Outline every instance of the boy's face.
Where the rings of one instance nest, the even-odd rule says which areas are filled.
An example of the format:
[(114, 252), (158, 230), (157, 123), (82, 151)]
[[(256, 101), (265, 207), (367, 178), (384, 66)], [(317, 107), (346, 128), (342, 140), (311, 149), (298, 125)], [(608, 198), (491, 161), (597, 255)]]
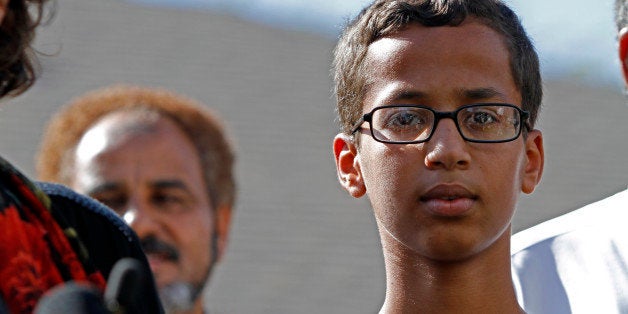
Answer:
[[(487, 248), (500, 237), (507, 235), (519, 192), (531, 193), (540, 178), (543, 166), (542, 138), (539, 131), (532, 130), (525, 140), (522, 135), (514, 141), (503, 143), (474, 143), (463, 141), (452, 119), (443, 119), (439, 123), (430, 141), (418, 144), (386, 144), (375, 141), (368, 130), (368, 122), (364, 123), (355, 136), (361, 139), (358, 149), (347, 135), (338, 135), (333, 143), (340, 182), (355, 198), (367, 193), (373, 207), (380, 231), (409, 249), (431, 259), (442, 260), (457, 260), (466, 258)], [(475, 103), (507, 103), (521, 106), (521, 96), (513, 80), (509, 64), (509, 54), (501, 36), (489, 28), (470, 18), (458, 27), (426, 27), (415, 25), (370, 44), (365, 62), (367, 83), (362, 113), (367, 113), (376, 107), (393, 104), (418, 104), (430, 107), (438, 111), (452, 111), (464, 105)]]

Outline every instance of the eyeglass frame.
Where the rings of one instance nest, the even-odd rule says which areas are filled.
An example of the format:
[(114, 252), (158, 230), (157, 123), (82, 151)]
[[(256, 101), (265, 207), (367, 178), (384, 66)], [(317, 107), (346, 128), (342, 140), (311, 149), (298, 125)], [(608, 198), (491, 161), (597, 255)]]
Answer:
[[(472, 104), (464, 105), (453, 111), (438, 111), (423, 105), (419, 105), (401, 104), (380, 106), (373, 108), (370, 112), (363, 114), (353, 126), (350, 134), (355, 134), (361, 127), (364, 122), (368, 122), (371, 135), (373, 139), (381, 143), (396, 144), (414, 144), (427, 142), (430, 140), (438, 126), (440, 120), (448, 118), (453, 120), (460, 136), (466, 141), (474, 143), (503, 143), (513, 141), (520, 137), (524, 126), (527, 132), (531, 129), (528, 120), (530, 115), (529, 111), (524, 110), (512, 104), (506, 103), (474, 103)], [(511, 138), (503, 140), (479, 140), (467, 138), (462, 132), (459, 125), (457, 115), (461, 111), (473, 107), (481, 107), (483, 106), (498, 106), (514, 108), (519, 114), (520, 121), (521, 125), (518, 129), (517, 134)], [(432, 112), (434, 116), (433, 126), (429, 135), (426, 139), (411, 141), (388, 141), (377, 138), (374, 133), (372, 119), (373, 113), (378, 110), (386, 108), (397, 108), (395, 107), (408, 108), (416, 108), (425, 109)]]

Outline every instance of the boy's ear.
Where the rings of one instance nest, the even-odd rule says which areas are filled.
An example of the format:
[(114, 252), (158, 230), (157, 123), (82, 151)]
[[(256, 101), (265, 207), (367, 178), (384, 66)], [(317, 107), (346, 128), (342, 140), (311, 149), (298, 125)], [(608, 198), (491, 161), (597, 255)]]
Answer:
[(619, 33), (619, 39), (618, 37), (619, 46), (619, 60), (622, 67), (622, 71), (625, 82), (628, 86), (628, 58), (627, 60), (628, 54), (628, 27), (624, 27)]
[(540, 181), (543, 172), (544, 164), (544, 150), (542, 133), (538, 130), (529, 131), (525, 140), (526, 158), (526, 163), (524, 168), (522, 184), (522, 192), (528, 194), (532, 193)]
[(347, 192), (352, 196), (358, 198), (362, 196), (366, 193), (366, 188), (363, 181), (359, 159), (357, 155), (357, 148), (351, 137), (346, 134), (342, 133), (335, 136), (333, 143), (333, 151), (335, 159), (338, 178), (340, 183)]

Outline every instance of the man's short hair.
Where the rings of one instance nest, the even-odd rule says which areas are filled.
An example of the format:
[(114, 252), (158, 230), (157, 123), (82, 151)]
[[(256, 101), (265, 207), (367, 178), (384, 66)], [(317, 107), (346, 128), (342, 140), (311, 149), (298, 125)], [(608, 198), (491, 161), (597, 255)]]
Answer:
[(192, 142), (200, 158), (203, 171), (203, 178), (206, 182), (208, 195), (214, 208), (224, 205), (232, 207), (235, 200), (235, 181), (233, 172), (234, 156), (230, 142), (224, 132), (224, 128), (215, 115), (196, 101), (166, 90), (132, 86), (118, 85), (90, 92), (75, 99), (56, 114), (50, 122), (43, 136), (37, 160), (37, 171), (41, 180), (70, 184), (73, 169), (76, 148), (83, 135), (101, 118), (113, 112), (140, 110), (154, 111), (162, 116), (172, 120)]
[(370, 44), (381, 38), (402, 30), (411, 24), (417, 23), (428, 27), (445, 26), (458, 26), (469, 16), (477, 17), (480, 22), (502, 35), (510, 55), (510, 66), (515, 84), (521, 93), (523, 109), (530, 112), (530, 125), (534, 126), (542, 99), (542, 85), (538, 57), (533, 45), (515, 13), (504, 4), (497, 0), (377, 0), (362, 10), (357, 17), (348, 24), (340, 38), (334, 52), (333, 71), (337, 109), (342, 130), (349, 135), (352, 126), (360, 117), (362, 113), (366, 82), (364, 61)]
[(0, 98), (9, 95), (17, 96), (30, 87), (35, 82), (35, 68), (34, 64), (36, 60), (31, 44), (35, 36), (35, 30), (42, 20), (44, 11), (44, 5), (47, 0), (7, 0), (8, 3), (4, 18), (0, 26), (0, 36), (3, 40), (0, 43)]

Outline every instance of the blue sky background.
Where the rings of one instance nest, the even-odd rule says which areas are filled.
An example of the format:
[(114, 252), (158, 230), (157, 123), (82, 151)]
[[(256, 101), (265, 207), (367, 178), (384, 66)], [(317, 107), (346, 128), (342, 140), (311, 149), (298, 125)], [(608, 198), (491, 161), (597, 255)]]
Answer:
[[(569, 79), (582, 81), (589, 84), (614, 87), (621, 87), (621, 75), (618, 67), (613, 19), (613, 0), (505, 0), (519, 15), (538, 49), (545, 79)], [(335, 38), (348, 18), (353, 16), (370, 1), (366, 0), (171, 0), (129, 0), (148, 4), (225, 12), (247, 19), (276, 26), (309, 31)]]

